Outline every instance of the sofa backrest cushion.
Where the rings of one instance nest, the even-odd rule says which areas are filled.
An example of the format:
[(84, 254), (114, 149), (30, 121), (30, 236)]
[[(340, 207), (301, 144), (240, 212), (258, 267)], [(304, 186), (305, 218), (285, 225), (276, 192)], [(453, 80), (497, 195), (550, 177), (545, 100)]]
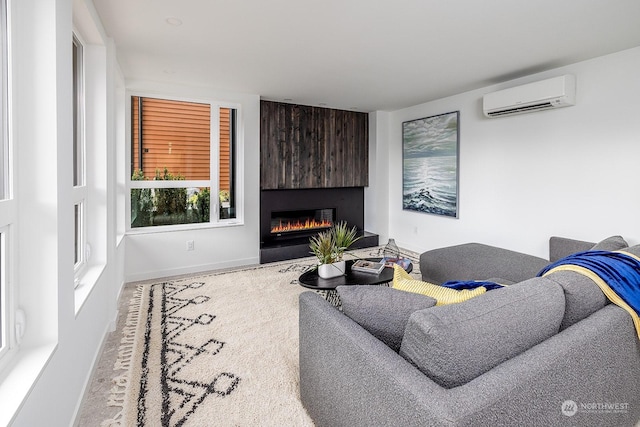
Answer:
[(427, 296), (398, 290), (383, 286), (371, 285), (360, 285), (358, 286), (338, 286), (336, 289), (340, 298), (343, 313), (359, 324), (370, 333), (395, 351), (399, 351), (406, 324), (410, 316), (413, 312), (431, 307), (436, 304), (436, 300)]
[[(604, 307), (608, 302), (607, 298), (597, 285), (589, 278), (576, 272), (568, 271), (557, 271), (545, 276), (547, 278), (554, 281), (562, 287), (565, 293), (565, 314), (561, 326), (562, 330), (589, 316)], [(627, 242), (620, 236), (611, 236), (587, 248), (582, 248), (582, 250), (601, 250), (606, 251), (629, 250)], [(564, 247), (564, 251), (569, 251), (570, 253), (563, 255), (563, 257), (576, 252), (580, 252), (579, 247), (581, 243), (570, 239), (552, 238), (553, 239), (558, 239), (559, 245)], [(587, 241), (582, 244), (589, 245)]]
[(605, 239), (599, 242), (592, 247), (591, 250), (613, 251), (620, 250), (624, 248), (628, 247), (628, 244), (621, 236), (617, 235), (616, 236), (612, 236)]
[(577, 240), (556, 236), (552, 236), (549, 240), (549, 258), (550, 262), (554, 262), (558, 260), (574, 253), (590, 250), (596, 243)]
[(572, 271), (556, 271), (544, 277), (553, 281), (562, 287), (565, 295), (565, 312), (560, 329), (563, 330), (589, 316), (604, 307), (607, 303), (607, 299), (604, 294), (596, 284), (589, 278), (579, 273)]
[(440, 306), (418, 311), (412, 314), (406, 327), (399, 353), (435, 382), (446, 388), (456, 387), (468, 382), (496, 366), (536, 345), (557, 333), (563, 317), (565, 304), (563, 290), (559, 285), (545, 278), (534, 278), (507, 287), (490, 291), (482, 295), (459, 304)]
[(550, 262), (554, 262), (558, 260), (574, 253), (590, 250), (598, 250), (613, 251), (622, 249), (628, 246), (627, 242), (620, 236), (616, 235), (617, 236), (611, 236), (597, 243), (577, 240), (555, 236), (552, 236), (549, 241), (549, 256)]
[(635, 257), (640, 257), (640, 244), (634, 246), (621, 249), (622, 252), (626, 252), (630, 254), (637, 256)]

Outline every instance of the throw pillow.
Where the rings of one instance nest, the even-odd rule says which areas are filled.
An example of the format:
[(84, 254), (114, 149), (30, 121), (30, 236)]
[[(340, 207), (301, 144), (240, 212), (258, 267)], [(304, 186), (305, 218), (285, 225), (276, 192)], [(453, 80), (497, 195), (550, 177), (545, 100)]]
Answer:
[(410, 316), (401, 345), (400, 354), (435, 382), (446, 388), (463, 385), (507, 360), (542, 342), (558, 332), (563, 317), (565, 304), (563, 290), (559, 285), (545, 278), (534, 278), (501, 289), (497, 289), (461, 304), (441, 306), (415, 312)]
[(405, 292), (384, 286), (372, 285), (360, 285), (358, 286), (340, 286), (336, 288), (341, 301), (343, 313), (360, 325), (370, 333), (395, 351), (399, 351), (406, 324), (411, 314), (416, 311), (432, 307), (436, 304), (435, 299), (422, 295)]
[(414, 293), (425, 295), (433, 298), (437, 301), (437, 305), (442, 305), (463, 302), (486, 292), (486, 288), (481, 287), (470, 290), (456, 290), (425, 282), (412, 278), (405, 270), (398, 266), (394, 266), (394, 276), (392, 288)]
[(628, 243), (620, 236), (611, 236), (599, 242), (590, 249), (592, 250), (615, 251), (628, 247)]

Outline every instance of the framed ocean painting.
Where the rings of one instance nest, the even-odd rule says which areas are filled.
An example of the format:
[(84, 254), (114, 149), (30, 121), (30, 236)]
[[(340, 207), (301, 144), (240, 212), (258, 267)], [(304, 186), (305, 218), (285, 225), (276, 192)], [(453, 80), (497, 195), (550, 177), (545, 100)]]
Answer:
[(458, 218), (459, 117), (459, 111), (403, 122), (402, 130), (403, 150), (403, 210), (407, 210)]

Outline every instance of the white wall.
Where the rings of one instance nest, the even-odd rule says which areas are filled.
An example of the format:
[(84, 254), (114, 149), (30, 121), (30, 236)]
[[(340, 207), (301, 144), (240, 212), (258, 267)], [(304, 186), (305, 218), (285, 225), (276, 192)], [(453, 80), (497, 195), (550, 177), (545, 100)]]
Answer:
[[(420, 252), (437, 247), (473, 241), (482, 242), (547, 257), (549, 236), (558, 235), (590, 241), (597, 241), (614, 234), (621, 234), (632, 245), (640, 242), (638, 223), (640, 207), (637, 173), (640, 156), (640, 47), (477, 90), (392, 112), (389, 127), (389, 232), (399, 245)], [(402, 210), (402, 148), (401, 133), (402, 121), (460, 110), (459, 219)], [(575, 74), (577, 81), (577, 106), (510, 117), (487, 119), (482, 114), (482, 95), (488, 92), (568, 73)]]
[[(193, 230), (162, 232), (151, 232), (144, 234), (130, 234), (126, 236), (127, 253), (125, 271), (127, 281), (142, 280), (255, 263), (259, 263), (259, 210), (260, 166), (259, 161), (260, 139), (260, 99), (258, 95), (227, 93), (208, 88), (200, 88), (135, 81), (127, 81), (127, 89), (132, 92), (156, 93), (160, 96), (169, 96), (235, 103), (240, 104), (244, 134), (244, 163), (238, 166), (237, 173), (243, 176), (240, 190), (244, 195), (244, 224), (239, 225)], [(185, 243), (189, 240), (194, 240), (195, 251), (187, 251)]]
[(368, 174), (369, 186), (364, 189), (365, 207), (364, 229), (379, 234), (379, 244), (387, 243), (389, 228), (389, 211), (388, 207), (389, 193), (389, 161), (388, 157), (389, 145), (389, 112), (376, 111), (369, 114), (369, 167)]

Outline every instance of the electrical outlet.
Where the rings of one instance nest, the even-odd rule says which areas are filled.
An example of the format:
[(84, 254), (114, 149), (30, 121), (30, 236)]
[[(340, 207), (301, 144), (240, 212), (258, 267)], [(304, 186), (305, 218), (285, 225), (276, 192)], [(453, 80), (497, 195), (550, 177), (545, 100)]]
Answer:
[(186, 243), (187, 247), (186, 251), (193, 251), (194, 249), (194, 240), (188, 240)]
[(419, 227), (415, 226), (413, 232), (414, 234), (418, 234), (419, 230), (418, 232), (418, 228)]

